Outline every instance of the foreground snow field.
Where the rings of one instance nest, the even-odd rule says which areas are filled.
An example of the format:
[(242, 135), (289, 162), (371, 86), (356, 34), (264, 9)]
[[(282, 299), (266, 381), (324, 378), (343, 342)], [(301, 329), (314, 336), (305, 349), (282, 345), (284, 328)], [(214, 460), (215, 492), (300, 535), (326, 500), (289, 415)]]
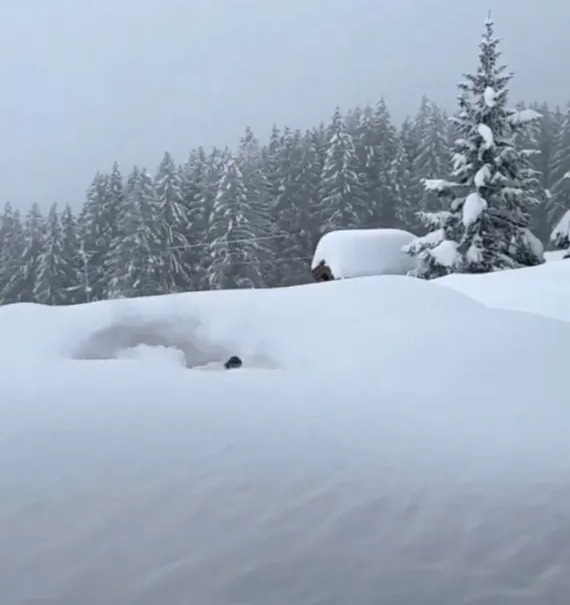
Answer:
[[(0, 308), (0, 411), (0, 602), (4, 605), (43, 603), (74, 605), (454, 605), (567, 604), (570, 598), (570, 347), (570, 324), (541, 314), (568, 319), (570, 261), (476, 278), (448, 278), (432, 283), (401, 277), (367, 278), (278, 290), (205, 293), (108, 302), (61, 309), (22, 305)], [(244, 368), (228, 372), (216, 370), (231, 353), (243, 357)], [(454, 289), (464, 290), (487, 304), (520, 309), (516, 311), (489, 308)]]

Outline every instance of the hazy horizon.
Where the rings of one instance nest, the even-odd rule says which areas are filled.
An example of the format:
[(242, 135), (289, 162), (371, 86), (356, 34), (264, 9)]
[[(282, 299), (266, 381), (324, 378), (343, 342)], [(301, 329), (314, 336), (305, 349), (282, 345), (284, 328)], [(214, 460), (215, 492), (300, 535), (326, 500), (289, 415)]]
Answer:
[(294, 0), (268, 3), (261, 0), (211, 0), (207, 3), (179, 0), (124, 0), (120, 4), (106, 0), (90, 4), (73, 0), (26, 0), (0, 7), (0, 31), (4, 48), (0, 61), (4, 85), (0, 103), (0, 127), (5, 137), (0, 160), (3, 199), (22, 209), (37, 201), (43, 208), (55, 201), (79, 205), (96, 170), (107, 171), (116, 159), (125, 173), (136, 163), (154, 171), (167, 149), (181, 163), (195, 146), (235, 146), (247, 125), (264, 141), (274, 123), (305, 129), (329, 118), (337, 104), (344, 110), (384, 98), (396, 122), (417, 111), (423, 93), (449, 111), (455, 108), (456, 86), (463, 73), (476, 67), (478, 45), (488, 8), (492, 9), (505, 63), (515, 72), (510, 101), (546, 101), (555, 106), (570, 102), (568, 57), (570, 45), (566, 30), (570, 8), (552, 0), (544, 0), (539, 4), (525, 0), (474, 2), (406, 0), (390, 3), (373, 0)]

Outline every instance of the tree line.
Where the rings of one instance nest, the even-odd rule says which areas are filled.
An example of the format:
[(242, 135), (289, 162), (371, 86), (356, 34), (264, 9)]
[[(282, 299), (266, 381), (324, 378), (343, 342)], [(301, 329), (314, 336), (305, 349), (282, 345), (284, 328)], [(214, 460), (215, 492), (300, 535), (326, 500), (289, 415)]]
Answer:
[(268, 141), (262, 144), (248, 127), (235, 149), (195, 148), (181, 165), (166, 152), (155, 174), (140, 166), (124, 175), (116, 162), (109, 172), (97, 172), (80, 207), (54, 204), (45, 215), (36, 203), (23, 215), (7, 203), (0, 219), (0, 304), (23, 302), (63, 305), (111, 298), (141, 296), (195, 290), (284, 286), (310, 282), (310, 260), (320, 235), (333, 229), (392, 227), (407, 229), (419, 236), (407, 251), (419, 258), (418, 276), (429, 278), (455, 271), (480, 272), (542, 263), (541, 242), (547, 246), (554, 231), (553, 245), (567, 246), (569, 237), (562, 218), (570, 207), (570, 104), (565, 110), (538, 103), (508, 108), (508, 86), (511, 76), (501, 64), (492, 25), (488, 21), (481, 43), (478, 69), (460, 85), (459, 109), (450, 116), (427, 96), (422, 98), (417, 115), (396, 126), (384, 101), (342, 112), (338, 107), (328, 121), (306, 130), (274, 126)]

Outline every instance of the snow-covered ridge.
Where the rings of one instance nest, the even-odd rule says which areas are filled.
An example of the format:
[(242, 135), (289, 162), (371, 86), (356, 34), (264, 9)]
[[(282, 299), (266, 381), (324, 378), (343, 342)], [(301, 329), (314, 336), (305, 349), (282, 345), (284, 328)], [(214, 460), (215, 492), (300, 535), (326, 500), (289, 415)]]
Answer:
[[(570, 263), (563, 260), (532, 269), (430, 282), (399, 276), (361, 278), (284, 289), (203, 293), (105, 302), (59, 309), (24, 304), (0, 308), (0, 392), (0, 557), (2, 605), (47, 601), (62, 604), (112, 603), (118, 605), (226, 605), (237, 602), (253, 605), (313, 605), (317, 603), (452, 605), (482, 602), (490, 605), (564, 603), (569, 593), (569, 553), (561, 534), (570, 521), (568, 487), (570, 473), (569, 408), (570, 323), (545, 316), (564, 314)], [(242, 371), (206, 372), (184, 367), (176, 347), (194, 355), (238, 353), (245, 361)], [(495, 306), (516, 306), (520, 311), (492, 309), (467, 294)]]

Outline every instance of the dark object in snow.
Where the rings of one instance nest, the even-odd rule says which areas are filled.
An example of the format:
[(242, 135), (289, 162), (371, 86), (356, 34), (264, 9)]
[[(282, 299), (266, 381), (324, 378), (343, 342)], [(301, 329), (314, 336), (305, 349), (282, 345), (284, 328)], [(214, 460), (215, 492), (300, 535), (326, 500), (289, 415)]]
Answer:
[(236, 356), (232, 356), (226, 361), (224, 365), (225, 369), (231, 369), (238, 368), (242, 366), (242, 362), (240, 358)]

